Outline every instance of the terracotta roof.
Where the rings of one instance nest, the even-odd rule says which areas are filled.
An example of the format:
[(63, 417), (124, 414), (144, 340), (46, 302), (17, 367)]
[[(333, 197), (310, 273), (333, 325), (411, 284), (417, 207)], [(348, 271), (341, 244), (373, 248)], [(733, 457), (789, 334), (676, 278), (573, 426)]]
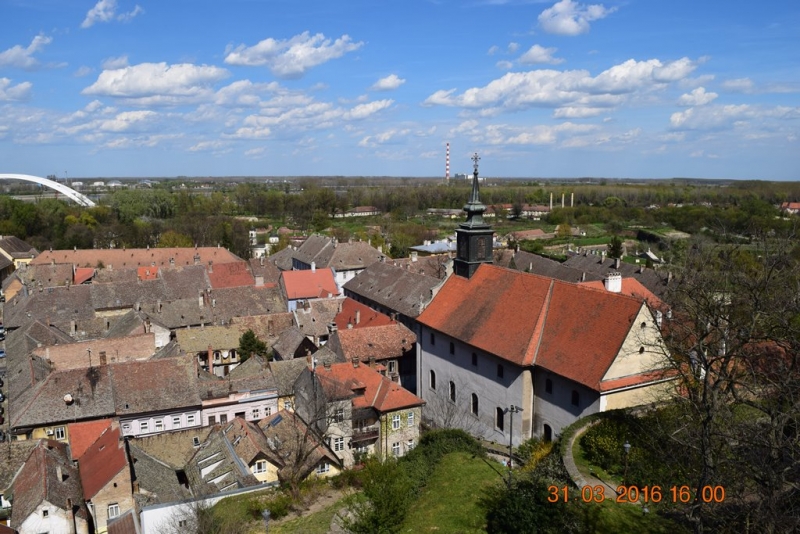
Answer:
[(315, 270), (308, 270), (286, 271), (281, 274), (282, 283), (286, 297), (290, 300), (317, 298), (322, 298), (332, 295), (338, 295), (339, 291), (335, 281), (333, 271), (329, 268), (319, 268)]
[(89, 448), (105, 431), (111, 427), (112, 419), (100, 419), (96, 420), (76, 423), (71, 423), (67, 425), (69, 439), (71, 459), (78, 460)]
[(264, 284), (273, 284), (277, 285), (279, 283), (280, 275), (280, 269), (272, 262), (265, 258), (261, 257), (262, 258), (254, 258), (249, 260), (249, 266), (254, 276), (262, 276), (263, 278)]
[(49, 263), (53, 260), (57, 263), (71, 263), (77, 266), (86, 267), (94, 267), (101, 263), (106, 266), (111, 265), (116, 268), (129, 267), (150, 266), (154, 264), (159, 267), (195, 265), (197, 256), (197, 263), (204, 265), (213, 260), (213, 264), (243, 261), (227, 249), (219, 247), (200, 247), (198, 248), (161, 248), (139, 249), (96, 249), (56, 250), (43, 252), (33, 260), (31, 264), (42, 264)]
[(622, 262), (617, 265), (614, 259), (590, 254), (569, 256), (563, 265), (587, 272), (595, 273), (602, 278), (610, 271), (620, 272), (623, 277), (631, 277), (636, 279), (649, 290), (659, 297), (663, 297), (666, 293), (669, 280), (669, 273), (664, 270), (649, 269), (643, 264), (638, 265)]
[(0, 458), (3, 458), (0, 462), (0, 492), (4, 493), (10, 487), (11, 483), (18, 471), (26, 461), (34, 447), (38, 445), (38, 440), (5, 440), (0, 443)]
[(106, 363), (111, 363), (134, 360), (144, 360), (150, 358), (155, 352), (155, 335), (151, 333), (122, 337), (97, 339), (62, 345), (37, 348), (32, 351), (34, 355), (42, 357), (50, 361), (53, 369), (58, 371), (70, 369), (87, 368), (91, 365), (97, 366), (101, 364), (101, 352), (106, 353)]
[[(637, 280), (633, 278), (624, 277), (622, 280), (621, 294), (628, 295), (646, 301), (649, 307), (653, 309), (660, 309), (665, 307), (665, 303), (645, 287)], [(603, 281), (592, 281), (580, 284), (597, 289), (605, 289)]]
[(393, 322), (390, 317), (350, 298), (344, 298), (341, 302), (341, 307), (335, 318), (335, 322), (338, 330), (344, 330), (349, 328), (358, 329), (368, 327), (389, 325)]
[(86, 451), (79, 460), (79, 469), (84, 498), (90, 500), (123, 469), (127, 467), (127, 457), (118, 426), (114, 425), (104, 431), (100, 436)]
[(108, 520), (107, 525), (107, 534), (141, 534), (141, 531), (138, 516), (135, 509), (131, 509), (117, 517)]
[(158, 278), (158, 268), (150, 266), (143, 266), (141, 267), (137, 267), (137, 276), (138, 280), (153, 280)]
[(95, 269), (93, 268), (80, 267), (75, 269), (73, 284), (77, 285), (81, 284), (89, 280), (93, 277), (95, 273)]
[(242, 261), (227, 263), (210, 265), (208, 269), (208, 277), (213, 289), (222, 288), (248, 286), (254, 286), (255, 282), (254, 278), (249, 269), (247, 262)]
[(600, 381), (618, 353), (643, 303), (640, 299), (485, 264), (482, 264), (470, 280), (455, 275), (449, 279), (433, 301), (418, 319), (420, 323), (520, 366), (537, 365), (594, 389), (598, 389)]
[[(346, 363), (333, 363), (329, 367), (317, 366), (316, 375), (326, 392), (332, 390), (336, 392), (347, 391), (351, 393), (353, 408), (357, 409), (366, 408), (372, 408), (382, 413), (423, 405), (425, 401), (381, 374), (375, 369), (364, 363), (355, 364), (348, 362)], [(339, 393), (334, 398), (343, 396)]]
[(341, 347), (341, 355), (349, 361), (356, 357), (365, 362), (371, 356), (378, 360), (401, 357), (405, 352), (413, 349), (417, 338), (413, 331), (398, 322), (391, 324), (366, 328), (342, 329), (334, 333), (328, 343), (333, 343), (332, 350), (339, 352), (335, 347)]
[(676, 377), (678, 373), (678, 369), (670, 369), (666, 370), (659, 370), (646, 372), (615, 379), (603, 381), (600, 384), (599, 391), (606, 393), (618, 389), (626, 388), (639, 385), (648, 385), (654, 382), (664, 380), (668, 380)]

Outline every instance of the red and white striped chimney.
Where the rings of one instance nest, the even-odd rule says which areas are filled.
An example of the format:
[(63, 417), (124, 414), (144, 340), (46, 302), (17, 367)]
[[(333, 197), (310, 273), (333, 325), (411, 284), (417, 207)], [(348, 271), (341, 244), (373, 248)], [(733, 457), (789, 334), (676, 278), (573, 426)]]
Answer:
[(448, 141), (446, 144), (446, 180), (449, 184), (450, 172), (450, 145)]

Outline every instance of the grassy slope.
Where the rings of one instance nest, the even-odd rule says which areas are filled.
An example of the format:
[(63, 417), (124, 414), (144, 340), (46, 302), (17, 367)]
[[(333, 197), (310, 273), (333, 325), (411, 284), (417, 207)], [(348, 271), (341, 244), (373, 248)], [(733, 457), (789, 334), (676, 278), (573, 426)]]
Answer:
[[(484, 532), (485, 521), (483, 512), (478, 503), (485, 489), (502, 483), (502, 480), (486, 461), (476, 458), (467, 453), (454, 453), (444, 457), (404, 522), (401, 532), (474, 533)], [(497, 468), (502, 468), (498, 463)]]

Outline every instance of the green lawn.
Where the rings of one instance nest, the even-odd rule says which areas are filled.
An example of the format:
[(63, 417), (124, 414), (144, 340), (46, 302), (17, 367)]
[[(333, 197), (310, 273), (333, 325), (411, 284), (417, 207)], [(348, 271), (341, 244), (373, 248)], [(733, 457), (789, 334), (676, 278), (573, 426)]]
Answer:
[(418, 500), (412, 507), (402, 526), (401, 532), (474, 533), (485, 533), (485, 522), (484, 513), (479, 505), (479, 501), (485, 489), (503, 482), (495, 469), (502, 470), (502, 466), (496, 462), (473, 457), (467, 453), (452, 453), (443, 458)]
[[(270, 534), (292, 534), (296, 533), (309, 534), (326, 534), (330, 529), (332, 520), (335, 514), (340, 510), (345, 507), (345, 498), (342, 499), (332, 504), (320, 511), (276, 524), (272, 523), (269, 530)], [(250, 531), (254, 533), (264, 531), (257, 528)]]

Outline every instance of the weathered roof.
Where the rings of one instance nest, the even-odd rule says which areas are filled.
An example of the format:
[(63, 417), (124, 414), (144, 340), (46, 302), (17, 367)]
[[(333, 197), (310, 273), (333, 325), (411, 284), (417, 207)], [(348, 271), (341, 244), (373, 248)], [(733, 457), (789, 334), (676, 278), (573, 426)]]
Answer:
[(38, 440), (5, 440), (0, 442), (0, 458), (3, 458), (0, 462), (0, 492), (4, 493), (9, 488), (14, 477), (25, 462), (34, 447), (38, 445)]
[[(176, 471), (183, 468), (188, 457), (178, 465), (171, 465), (156, 457), (149, 454), (138, 446), (142, 440), (136, 439), (129, 440), (130, 460), (132, 464), (133, 478), (139, 484), (140, 492), (133, 495), (139, 507), (149, 505), (180, 501), (193, 496), (188, 488), (179, 483)], [(191, 453), (195, 453), (191, 438), (187, 438), (190, 445)], [(204, 439), (207, 432), (199, 439)], [(209, 431), (210, 427), (205, 429)]]
[(180, 329), (175, 332), (178, 343), (184, 351), (194, 353), (207, 351), (209, 346), (214, 350), (220, 350), (237, 349), (239, 345), (239, 339), (241, 335), (239, 328), (226, 326), (209, 326), (201, 328)]
[[(87, 519), (78, 471), (72, 464), (68, 457), (65, 445), (51, 440), (40, 440), (28, 458), (12, 484), (12, 491), (14, 498), (11, 526), (18, 529), (39, 504), (44, 501), (65, 510), (69, 499), (78, 509), (75, 515)], [(58, 478), (59, 467), (62, 478)]]
[(138, 516), (135, 509), (131, 509), (114, 518), (109, 519), (107, 523), (107, 534), (141, 534), (141, 529)]
[(308, 301), (306, 306), (298, 306), (294, 313), (295, 322), (302, 333), (307, 336), (316, 337), (326, 336), (329, 333), (328, 328), (330, 324), (334, 322), (337, 315), (343, 302), (343, 298), (335, 297)]
[(30, 265), (19, 269), (14, 273), (22, 282), (31, 284), (34, 288), (40, 283), (45, 287), (65, 286), (73, 281), (73, 265), (69, 263), (62, 263), (58, 264), (52, 264)]
[[(354, 409), (372, 408), (381, 413), (385, 413), (411, 407), (421, 406), (426, 402), (378, 372), (373, 368), (363, 363), (354, 363), (346, 362), (317, 367), (315, 374), (326, 392), (330, 391), (339, 392), (343, 390), (349, 391)], [(342, 397), (340, 393), (332, 398)]]
[(223, 490), (257, 485), (259, 482), (247, 467), (242, 458), (238, 457), (226, 435), (224, 429), (237, 424), (233, 421), (220, 425), (215, 425), (204, 442), (198, 447), (186, 466), (186, 473), (194, 492), (201, 494), (215, 493)]
[(583, 271), (563, 264), (557, 261), (535, 254), (523, 251), (519, 251), (514, 255), (512, 268), (522, 271), (570, 282), (574, 282), (602, 280), (602, 277), (596, 273)]
[(596, 390), (603, 376), (616, 357), (643, 303), (641, 299), (484, 264), (469, 279), (454, 276), (449, 279), (433, 301), (418, 319), (420, 323), (520, 366), (537, 365)]
[(289, 246), (269, 256), (267, 260), (281, 271), (289, 271), (293, 269), (292, 265), (294, 253), (297, 251), (290, 246)]
[(417, 339), (415, 333), (402, 324), (396, 322), (391, 324), (364, 328), (342, 329), (334, 333), (328, 343), (333, 351), (341, 355), (348, 361), (357, 358), (363, 362), (373, 357), (378, 360), (401, 357), (405, 352), (412, 350)]
[(42, 291), (32, 290), (26, 298), (23, 292), (18, 292), (16, 296), (4, 305), (3, 317), (6, 328), (18, 328), (33, 320), (40, 320), (46, 323), (57, 326), (63, 330), (68, 331), (71, 320), (84, 321), (94, 318), (94, 311), (91, 305), (91, 291), (93, 286), (87, 285), (47, 288)]
[(619, 272), (624, 277), (631, 277), (636, 279), (644, 286), (658, 297), (663, 298), (666, 292), (670, 274), (666, 271), (649, 269), (643, 264), (638, 265), (621, 262), (617, 263), (614, 259), (596, 255), (587, 254), (568, 257), (563, 265), (599, 275), (601, 279), (610, 271)]
[(248, 330), (252, 330), (258, 338), (270, 345), (270, 341), (274, 341), (284, 330), (294, 325), (294, 316), (292, 312), (281, 312), (262, 315), (235, 317), (231, 318), (231, 324), (239, 328), (240, 333), (244, 333)]
[(396, 311), (406, 316), (413, 318), (419, 315), (423, 306), (431, 300), (435, 288), (443, 282), (439, 279), (410, 272), (386, 263), (377, 262), (371, 265), (344, 285), (346, 293), (353, 294), (373, 302), (388, 309)]
[(190, 354), (185, 357), (181, 357), (153, 360), (118, 363), (110, 366), (114, 382), (114, 400), (117, 415), (154, 412), (162, 410), (179, 409), (190, 407), (198, 407), (202, 404), (197, 391), (197, 378), (195, 370), (195, 360)]
[(259, 276), (263, 277), (263, 284), (278, 284), (280, 277), (280, 270), (273, 262), (266, 258), (262, 257), (260, 258), (253, 258), (249, 260), (249, 266), (254, 276)]
[(318, 268), (314, 270), (285, 271), (281, 273), (281, 281), (287, 300), (293, 300), (302, 299), (321, 298), (338, 295), (339, 293), (338, 287), (335, 282), (334, 275), (330, 268)]
[(437, 254), (425, 256), (419, 256), (415, 255), (407, 258), (397, 258), (385, 261), (393, 266), (400, 267), (411, 272), (439, 279), (444, 279), (448, 273), (448, 268), (452, 271), (452, 260), (448, 254)]
[[(301, 478), (307, 475), (322, 461), (328, 461), (336, 465), (340, 464), (339, 460), (326, 445), (316, 440), (313, 431), (293, 412), (281, 410), (260, 421), (259, 425), (267, 439), (270, 448), (279, 458), (286, 458), (295, 453), (302, 461), (300, 466)], [(290, 464), (279, 471), (279, 476), (283, 469), (293, 469), (297, 467)]]
[(385, 256), (366, 242), (359, 241), (339, 242), (334, 238), (330, 238), (318, 235), (312, 235), (295, 251), (294, 258), (303, 263), (310, 266), (313, 261), (317, 268), (331, 267), (337, 271), (361, 269), (381, 260)]
[(196, 255), (201, 266), (212, 260), (214, 264), (241, 261), (241, 259), (226, 249), (219, 247), (200, 247), (194, 248), (102, 249), (55, 250), (43, 252), (30, 263), (38, 264), (49, 263), (53, 260), (57, 263), (69, 263), (84, 267), (94, 267), (101, 263), (106, 266), (111, 265), (115, 268), (147, 266), (154, 264), (158, 267), (169, 266), (181, 266), (196, 265)]
[[(655, 309), (660, 309), (666, 306), (661, 300), (634, 278), (629, 278), (623, 277), (621, 281), (621, 293), (627, 295), (635, 297), (641, 300), (645, 300), (650, 308)], [(601, 281), (583, 282), (582, 285), (602, 290), (605, 289), (604, 282)]]
[(309, 366), (305, 359), (297, 359), (285, 361), (269, 361), (269, 369), (272, 375), (278, 390), (278, 396), (283, 397), (294, 395), (294, 385), (297, 379), (304, 369)]
[(38, 254), (38, 251), (32, 246), (16, 236), (5, 236), (0, 239), (0, 248), (14, 258), (30, 258)]
[(83, 455), (79, 458), (78, 463), (84, 498), (90, 500), (122, 470), (128, 467), (127, 457), (123, 441), (122, 441), (118, 425), (112, 425), (103, 432), (94, 443), (90, 445)]
[(289, 360), (294, 358), (295, 353), (302, 343), (308, 340), (305, 335), (298, 327), (291, 327), (283, 332), (278, 338), (278, 339), (271, 347), (282, 360)]
[[(128, 438), (133, 453), (135, 447), (152, 458), (174, 470), (183, 468), (195, 452), (194, 437), (200, 442), (204, 442), (213, 427), (206, 426), (186, 429), (135, 438)], [(137, 466), (133, 465), (138, 478), (139, 474)]]

